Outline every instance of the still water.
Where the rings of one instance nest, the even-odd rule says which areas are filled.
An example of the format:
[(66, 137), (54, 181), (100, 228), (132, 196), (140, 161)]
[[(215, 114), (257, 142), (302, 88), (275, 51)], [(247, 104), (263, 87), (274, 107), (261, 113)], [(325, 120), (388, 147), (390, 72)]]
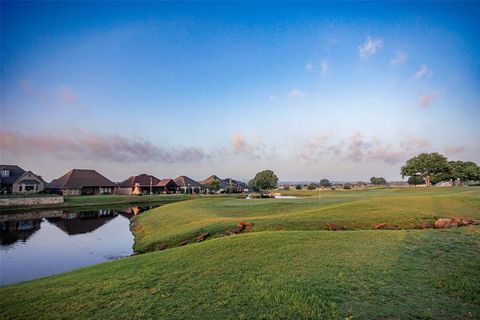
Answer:
[(0, 215), (0, 285), (11, 284), (69, 271), (78, 268), (131, 255), (134, 238), (129, 228), (130, 218), (137, 214), (155, 207), (150, 206), (107, 209), (92, 209), (88, 211), (68, 211), (64, 210), (27, 212)]

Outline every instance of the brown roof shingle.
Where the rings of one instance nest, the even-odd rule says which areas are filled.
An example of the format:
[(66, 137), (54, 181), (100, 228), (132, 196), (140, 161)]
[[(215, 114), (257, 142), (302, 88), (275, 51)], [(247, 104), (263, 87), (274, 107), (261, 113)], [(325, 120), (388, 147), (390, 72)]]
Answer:
[(75, 189), (85, 187), (113, 187), (118, 186), (113, 182), (94, 170), (82, 169), (73, 169), (59, 178), (53, 180), (48, 185), (47, 183), (47, 188), (58, 189), (62, 189), (66, 188)]

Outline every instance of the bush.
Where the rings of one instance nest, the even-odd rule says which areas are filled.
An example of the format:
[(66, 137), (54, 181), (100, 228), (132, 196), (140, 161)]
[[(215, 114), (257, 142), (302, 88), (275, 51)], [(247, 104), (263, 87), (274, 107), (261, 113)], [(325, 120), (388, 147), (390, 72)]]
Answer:
[(296, 186), (296, 190), (301, 190), (302, 189), (302, 185), (301, 184), (297, 184)]
[(310, 183), (307, 188), (309, 190), (313, 190), (317, 189), (318, 186), (314, 183)]
[(347, 183), (348, 184), (343, 185), (343, 189), (347, 190), (351, 189), (351, 184)]

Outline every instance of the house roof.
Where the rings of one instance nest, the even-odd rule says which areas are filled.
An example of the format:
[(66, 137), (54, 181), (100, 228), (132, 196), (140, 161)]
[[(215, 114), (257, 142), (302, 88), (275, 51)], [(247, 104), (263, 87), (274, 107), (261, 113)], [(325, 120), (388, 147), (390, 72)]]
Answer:
[(180, 187), (202, 187), (202, 185), (198, 182), (186, 176), (180, 176), (176, 178), (175, 177), (174, 182)]
[(99, 173), (95, 170), (81, 169), (73, 169), (59, 178), (53, 180), (48, 185), (47, 183), (47, 188), (57, 189), (71, 188), (94, 187), (115, 187), (116, 184)]
[(170, 179), (163, 179), (159, 181), (157, 185), (157, 186), (164, 187), (171, 182), (175, 184), (176, 184), (174, 180)]
[(228, 184), (226, 180), (221, 179), (217, 176), (216, 175), (212, 175), (205, 179), (206, 180), (201, 181), (201, 184), (208, 187), (209, 186), (215, 181), (219, 181), (220, 183), (220, 188), (225, 189), (228, 187)]
[(244, 189), (247, 189), (248, 187), (249, 186), (245, 183), (241, 181), (236, 180), (231, 178), (227, 178), (224, 180), (228, 182), (226, 183), (229, 183), (231, 181), (234, 186)]
[(142, 174), (135, 176), (131, 176), (127, 179), (119, 183), (118, 185), (123, 188), (128, 187), (132, 187), (137, 183), (141, 186), (148, 186), (152, 185), (153, 186), (157, 185), (160, 181), (161, 180), (152, 175)]
[(16, 165), (0, 165), (0, 170), (9, 170), (10, 172), (9, 177), (0, 177), (1, 182), (7, 184), (12, 184), (21, 176), (25, 173), (25, 170)]

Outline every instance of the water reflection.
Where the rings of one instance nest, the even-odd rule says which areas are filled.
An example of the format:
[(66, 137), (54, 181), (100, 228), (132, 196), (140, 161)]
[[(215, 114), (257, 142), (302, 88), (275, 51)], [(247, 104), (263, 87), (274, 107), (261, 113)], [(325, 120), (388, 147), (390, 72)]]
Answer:
[(135, 207), (94, 209), (83, 211), (60, 210), (27, 212), (0, 215), (0, 285), (10, 284), (72, 270), (81, 267), (117, 258), (132, 255), (133, 237), (129, 228), (129, 219), (135, 215), (158, 206), (133, 206)]

